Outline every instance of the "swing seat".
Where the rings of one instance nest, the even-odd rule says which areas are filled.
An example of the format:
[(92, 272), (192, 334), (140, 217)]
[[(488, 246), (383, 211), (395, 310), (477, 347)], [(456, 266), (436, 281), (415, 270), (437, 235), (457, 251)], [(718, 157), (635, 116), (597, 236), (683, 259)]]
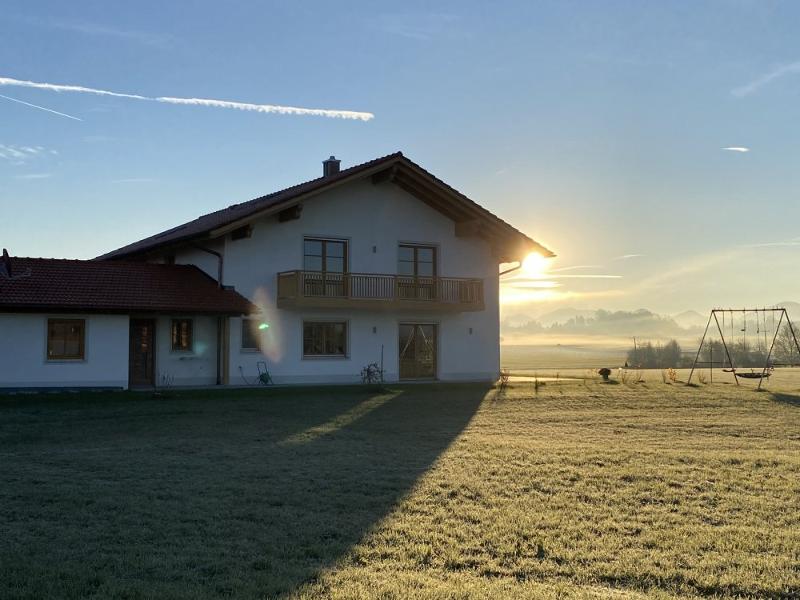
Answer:
[(763, 374), (759, 372), (740, 373), (735, 376), (748, 379), (758, 379), (767, 378), (771, 376), (771, 372), (768, 371)]

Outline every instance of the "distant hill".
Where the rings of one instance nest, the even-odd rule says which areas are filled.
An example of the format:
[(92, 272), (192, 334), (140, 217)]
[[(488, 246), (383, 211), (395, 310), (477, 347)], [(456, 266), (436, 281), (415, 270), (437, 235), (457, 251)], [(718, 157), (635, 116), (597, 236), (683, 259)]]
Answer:
[(692, 310), (688, 310), (672, 316), (672, 318), (681, 328), (691, 329), (705, 326), (708, 320), (708, 315), (703, 315), (696, 311)]
[(554, 324), (566, 322), (577, 317), (590, 318), (594, 316), (596, 311), (594, 310), (582, 310), (569, 307), (561, 308), (539, 315), (536, 319), (537, 322), (544, 326), (548, 327)]
[(645, 309), (626, 311), (560, 309), (542, 315), (538, 318), (525, 320), (519, 315), (502, 320), (501, 328), (504, 343), (530, 343), (533, 338), (563, 340), (579, 338), (591, 339), (608, 338), (606, 339), (639, 337), (655, 341), (673, 339), (685, 340), (695, 338), (699, 334), (696, 327), (682, 328), (672, 317), (658, 314)]
[(786, 308), (790, 318), (794, 322), (800, 322), (800, 303), (791, 301), (787, 301), (785, 302), (781, 302), (776, 304), (777, 307), (781, 307)]

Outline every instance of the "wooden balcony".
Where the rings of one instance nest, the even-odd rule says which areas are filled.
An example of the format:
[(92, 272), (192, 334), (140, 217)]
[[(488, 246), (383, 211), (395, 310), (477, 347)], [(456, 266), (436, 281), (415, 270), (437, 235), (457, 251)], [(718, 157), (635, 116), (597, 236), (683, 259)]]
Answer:
[(427, 310), (443, 312), (449, 311), (454, 312), (477, 311), (484, 310), (483, 281), (479, 279), (437, 277), (418, 277), (382, 274), (344, 273), (330, 273), (295, 270), (278, 273), (278, 291), (277, 304), (279, 308), (353, 308), (399, 310)]

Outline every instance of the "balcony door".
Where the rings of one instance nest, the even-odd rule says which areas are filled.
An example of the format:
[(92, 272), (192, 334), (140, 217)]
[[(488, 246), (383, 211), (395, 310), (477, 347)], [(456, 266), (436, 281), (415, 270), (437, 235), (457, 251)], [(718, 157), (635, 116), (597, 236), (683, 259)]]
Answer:
[(436, 299), (437, 254), (437, 248), (433, 246), (406, 244), (400, 244), (398, 250), (398, 294), (401, 299), (431, 300)]
[(348, 293), (346, 277), (348, 258), (347, 240), (336, 239), (312, 238), (306, 237), (304, 241), (304, 263), (303, 286), (305, 296), (318, 297), (347, 297)]
[(436, 324), (401, 323), (399, 327), (399, 371), (400, 379), (435, 379), (437, 374), (437, 328)]

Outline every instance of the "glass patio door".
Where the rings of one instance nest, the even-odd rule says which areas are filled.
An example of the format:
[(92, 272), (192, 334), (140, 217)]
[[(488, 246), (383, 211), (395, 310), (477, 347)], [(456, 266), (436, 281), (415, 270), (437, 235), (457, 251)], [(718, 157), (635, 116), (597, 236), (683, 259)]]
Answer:
[(435, 379), (437, 374), (437, 326), (433, 324), (403, 323), (399, 327), (399, 374), (401, 379)]

